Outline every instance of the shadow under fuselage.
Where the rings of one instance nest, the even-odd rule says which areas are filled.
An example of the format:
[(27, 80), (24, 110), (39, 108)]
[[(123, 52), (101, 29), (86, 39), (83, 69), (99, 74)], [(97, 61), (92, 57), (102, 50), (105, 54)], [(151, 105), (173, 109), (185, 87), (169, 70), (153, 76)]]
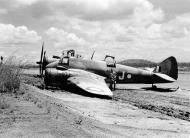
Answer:
[(123, 88), (125, 89), (121, 88), (116, 88), (116, 90), (120, 90), (133, 91), (146, 91), (161, 92), (167, 92), (165, 93), (170, 92), (175, 92), (179, 89), (177, 88), (165, 88), (151, 87), (142, 87), (138, 89), (132, 88)]

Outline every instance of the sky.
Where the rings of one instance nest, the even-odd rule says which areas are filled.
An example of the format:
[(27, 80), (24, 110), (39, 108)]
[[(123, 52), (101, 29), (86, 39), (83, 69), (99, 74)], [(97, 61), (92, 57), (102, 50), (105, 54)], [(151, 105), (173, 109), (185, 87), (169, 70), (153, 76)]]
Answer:
[(90, 58), (94, 50), (95, 52), (94, 59), (102, 60), (106, 54), (109, 55), (115, 56), (118, 61), (126, 59), (131, 59), (136, 58), (141, 59), (145, 59), (158, 62), (170, 56), (175, 56), (179, 62), (190, 62), (190, 0), (0, 0), (0, 56), (9, 56), (13, 54), (18, 57), (33, 61), (39, 60), (40, 56), (41, 46), (44, 40), (46, 52), (49, 56), (56, 55), (60, 55), (61, 51), (67, 49), (75, 49), (77, 53), (81, 54), (86, 58)]

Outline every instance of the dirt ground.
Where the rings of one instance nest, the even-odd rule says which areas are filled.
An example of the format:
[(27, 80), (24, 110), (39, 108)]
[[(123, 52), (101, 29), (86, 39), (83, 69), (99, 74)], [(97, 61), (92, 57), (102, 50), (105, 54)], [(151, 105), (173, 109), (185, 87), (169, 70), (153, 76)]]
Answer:
[(0, 103), (0, 137), (58, 137), (136, 137), (180, 137), (189, 138), (190, 136), (190, 92), (180, 89), (176, 92), (170, 91), (167, 89), (162, 89), (158, 92), (146, 89), (146, 85), (139, 86), (133, 85), (128, 86), (124, 85), (118, 85), (118, 89), (114, 93), (114, 99), (103, 99), (94, 97), (82, 96), (82, 95), (62, 90), (40, 90), (42, 81), (32, 75), (24, 75), (23, 83), (19, 94), (1, 94)]

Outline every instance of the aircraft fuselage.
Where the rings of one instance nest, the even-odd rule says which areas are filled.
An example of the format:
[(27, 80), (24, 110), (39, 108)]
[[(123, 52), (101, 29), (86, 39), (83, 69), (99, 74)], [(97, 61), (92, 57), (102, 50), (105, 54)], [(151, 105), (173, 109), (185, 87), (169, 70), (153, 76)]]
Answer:
[[(116, 63), (116, 67), (108, 67), (106, 62), (104, 61), (88, 60), (84, 59), (70, 58), (69, 61), (69, 68), (80, 69), (92, 72), (99, 75), (106, 77), (108, 77), (109, 73), (110, 73), (111, 69), (117, 73), (117, 80), (116, 78), (117, 83), (145, 83), (152, 84), (153, 80), (152, 79), (153, 73), (149, 71), (137, 68), (135, 68), (123, 65), (117, 64)], [(110, 79), (106, 80), (109, 81), (109, 80)]]
[(141, 68), (136, 68), (119, 64), (115, 64), (117, 65), (114, 67), (108, 67), (106, 62), (104, 61), (89, 60), (87, 59), (77, 58), (69, 57), (67, 63), (68, 64), (62, 63), (63, 58), (47, 65), (46, 68), (55, 68), (58, 66), (66, 66), (66, 68), (71, 69), (79, 69), (84, 70), (106, 77), (106, 82), (109, 82), (108, 76), (109, 76), (111, 69), (116, 72), (117, 76), (116, 78), (116, 82), (120, 84), (129, 83), (141, 83), (145, 84), (164, 83), (169, 83), (171, 82), (163, 79), (161, 79), (154, 75), (154, 73), (148, 70), (140, 69)]

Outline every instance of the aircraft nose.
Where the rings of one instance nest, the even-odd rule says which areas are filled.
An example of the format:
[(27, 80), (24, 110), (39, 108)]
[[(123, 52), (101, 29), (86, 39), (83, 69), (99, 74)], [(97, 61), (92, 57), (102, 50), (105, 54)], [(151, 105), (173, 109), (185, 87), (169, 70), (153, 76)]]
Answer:
[(51, 63), (46, 66), (46, 68), (56, 68), (58, 64), (58, 61), (55, 61)]

